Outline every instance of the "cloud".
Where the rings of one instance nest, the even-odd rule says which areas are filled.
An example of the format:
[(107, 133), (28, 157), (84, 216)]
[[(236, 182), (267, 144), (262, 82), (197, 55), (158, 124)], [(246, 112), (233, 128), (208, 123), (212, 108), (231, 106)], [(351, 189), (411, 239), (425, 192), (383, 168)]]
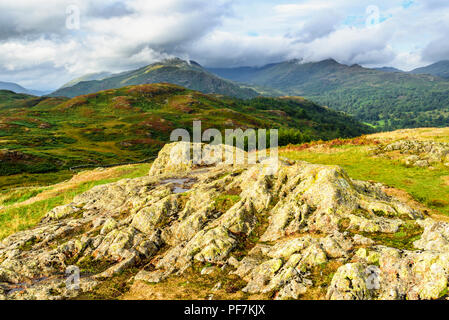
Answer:
[[(222, 66), (261, 65), (293, 58), (303, 58), (307, 61), (316, 61), (332, 57), (342, 63), (375, 66), (389, 65), (405, 69), (409, 69), (449, 57), (449, 3), (445, 0), (410, 1), (398, 0), (376, 0), (380, 24), (369, 28), (365, 24), (371, 11), (367, 13), (367, 7), (373, 4), (372, 0), (344, 0), (336, 1), (314, 0), (299, 0), (294, 2), (271, 0), (172, 0), (158, 1), (136, 0), (56, 0), (38, 1), (16, 0), (0, 2), (0, 80), (13, 81), (38, 89), (56, 88), (68, 80), (86, 73), (104, 71), (117, 72), (139, 67), (167, 57), (178, 56), (195, 60), (206, 66)], [(80, 30), (66, 29), (67, 5), (77, 5), (80, 12)]]
[(434, 40), (427, 45), (424, 49), (422, 53), (422, 56), (425, 61), (430, 61), (449, 60), (449, 43), (447, 37), (441, 37), (441, 38)]
[[(230, 13), (230, 0), (221, 0), (212, 2), (204, 0), (175, 0), (155, 1), (133, 0), (122, 2), (101, 0), (97, 1), (80, 0), (75, 1), (80, 13), (80, 30), (71, 30), (66, 27), (66, 8), (74, 2), (50, 0), (44, 3), (19, 0), (13, 3), (0, 3), (0, 59), (1, 80), (17, 79), (11, 72), (25, 76), (21, 83), (30, 83), (41, 88), (56, 87), (62, 84), (68, 76), (73, 77), (86, 73), (104, 70), (113, 71), (120, 71), (150, 63), (169, 56), (187, 43), (197, 40), (221, 24), (222, 17)], [(59, 73), (61, 81), (53, 82), (54, 76), (48, 77), (49, 81), (40, 79), (34, 83), (26, 74), (31, 74), (30, 69), (45, 70), (48, 74)], [(67, 73), (61, 75), (61, 69)]]

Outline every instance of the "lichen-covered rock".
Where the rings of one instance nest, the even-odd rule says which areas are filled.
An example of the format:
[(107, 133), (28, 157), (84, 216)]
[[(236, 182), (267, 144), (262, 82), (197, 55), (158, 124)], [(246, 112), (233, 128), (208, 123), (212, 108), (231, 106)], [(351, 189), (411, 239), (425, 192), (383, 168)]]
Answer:
[(433, 141), (400, 140), (384, 145), (379, 145), (372, 151), (377, 155), (386, 155), (391, 152), (399, 152), (404, 155), (403, 161), (407, 166), (428, 167), (435, 163), (446, 163), (449, 156), (449, 143), (441, 143)]
[[(188, 144), (168, 144), (160, 153), (147, 177), (128, 179), (94, 188), (76, 197), (70, 204), (51, 210), (36, 228), (12, 235), (0, 242), (0, 295), (6, 299), (41, 299), (68, 298), (92, 289), (92, 285), (138, 267), (133, 281), (162, 282), (171, 276), (181, 275), (188, 270), (202, 270), (206, 267), (217, 267), (242, 278), (247, 284), (242, 291), (250, 294), (271, 293), (275, 299), (299, 299), (315, 286), (320, 273), (334, 263), (341, 267), (334, 276), (321, 283), (320, 288), (328, 286), (328, 298), (336, 299), (407, 298), (436, 298), (445, 287), (448, 225), (430, 220), (419, 222), (425, 230), (421, 239), (415, 242), (416, 252), (378, 246), (379, 236), (383, 234), (390, 239), (410, 225), (410, 221), (423, 219), (421, 213), (386, 195), (379, 184), (353, 180), (339, 166), (328, 166), (299, 162), (279, 161), (277, 172), (266, 171), (268, 163), (216, 165), (209, 163), (175, 163), (169, 154), (179, 146), (177, 157), (184, 157), (183, 148), (194, 148)], [(84, 284), (78, 292), (54, 288), (64, 283), (64, 273), (69, 266), (79, 266)], [(381, 289), (374, 291), (367, 287), (365, 269), (371, 266), (379, 266)], [(228, 147), (220, 147), (231, 152), (236, 152)], [(408, 266), (412, 258), (415, 265)]]
[(333, 279), (328, 291), (328, 297), (332, 299), (366, 299), (373, 298), (385, 300), (406, 299), (410, 300), (425, 299), (437, 299), (446, 294), (448, 287), (449, 265), (449, 252), (427, 251), (410, 251), (378, 246), (369, 250), (361, 249), (357, 251), (356, 256), (360, 262), (344, 265), (339, 269)]
[(365, 273), (366, 267), (360, 263), (350, 263), (352, 264), (347, 264), (339, 268), (333, 278), (327, 293), (327, 298), (333, 300), (361, 300), (370, 299), (371, 295), (370, 291), (367, 287), (367, 282)]
[(248, 156), (245, 151), (226, 145), (211, 145), (200, 143), (177, 142), (165, 145), (159, 153), (157, 158), (153, 164), (149, 174), (152, 176), (166, 173), (175, 174), (184, 173), (198, 167), (203, 167), (212, 166), (223, 163), (228, 165), (243, 164)]
[(414, 246), (419, 249), (435, 251), (444, 252), (449, 252), (449, 223), (445, 222), (437, 221), (431, 219), (427, 219), (419, 222), (422, 227), (424, 227), (424, 231), (420, 239), (414, 242)]

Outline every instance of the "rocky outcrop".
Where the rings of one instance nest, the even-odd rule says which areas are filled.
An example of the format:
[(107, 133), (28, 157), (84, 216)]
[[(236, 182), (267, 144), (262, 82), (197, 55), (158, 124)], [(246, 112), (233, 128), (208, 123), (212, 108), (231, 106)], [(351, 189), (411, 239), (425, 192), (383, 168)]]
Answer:
[[(0, 245), (0, 297), (4, 299), (58, 299), (76, 296), (129, 269), (139, 269), (132, 280), (162, 284), (169, 276), (181, 276), (187, 270), (200, 266), (202, 271), (215, 266), (243, 279), (247, 284), (241, 291), (249, 294), (268, 293), (275, 299), (299, 299), (320, 284), (320, 290), (326, 290), (328, 299), (433, 299), (445, 294), (449, 269), (449, 225), (429, 219), (423, 220), (422, 214), (382, 192), (379, 184), (352, 180), (339, 166), (326, 166), (300, 162), (280, 161), (277, 173), (267, 174), (267, 160), (254, 164), (200, 165), (173, 163), (170, 153), (179, 143), (166, 146), (160, 153), (149, 176), (96, 187), (76, 197), (72, 203), (51, 210), (37, 227), (17, 233), (3, 240)], [(64, 271), (70, 266), (80, 267), (81, 275), (79, 290), (68, 290)], [(335, 272), (328, 271), (329, 266), (335, 266)]]
[(397, 151), (404, 156), (402, 160), (407, 166), (424, 167), (428, 167), (436, 163), (441, 163), (449, 167), (449, 143), (440, 143), (432, 141), (399, 140), (389, 144), (376, 146), (373, 152), (377, 155), (388, 155), (388, 153)]

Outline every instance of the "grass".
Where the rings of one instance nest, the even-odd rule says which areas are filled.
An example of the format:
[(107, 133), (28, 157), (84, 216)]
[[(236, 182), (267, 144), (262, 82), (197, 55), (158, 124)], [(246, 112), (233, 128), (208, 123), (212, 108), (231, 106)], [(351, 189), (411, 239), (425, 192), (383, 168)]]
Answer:
[(236, 195), (221, 195), (214, 199), (215, 206), (217, 210), (223, 213), (227, 212), (227, 211), (239, 201), (241, 200), (240, 196)]
[[(165, 143), (170, 141), (170, 134), (174, 129), (183, 128), (190, 130), (193, 120), (201, 120), (203, 129), (215, 128), (224, 133), (224, 129), (239, 128), (280, 128), (280, 142), (300, 143), (314, 139), (333, 139), (339, 137), (351, 137), (370, 132), (371, 129), (342, 114), (323, 108), (305, 100), (257, 98), (250, 100), (242, 100), (203, 94), (172, 85), (164, 84), (153, 84), (109, 90), (70, 99), (43, 98), (38, 101), (19, 94), (13, 105), (9, 101), (13, 98), (9, 92), (6, 98), (0, 94), (0, 189), (20, 184), (21, 179), (32, 183), (36, 173), (47, 173), (49, 177), (58, 176), (60, 171), (79, 165), (105, 166), (109, 164), (137, 162), (155, 156)], [(11, 179), (1, 177), (10, 175)], [(4, 100), (9, 103), (3, 105)]]
[(286, 149), (281, 150), (280, 155), (293, 160), (302, 160), (314, 163), (329, 165), (338, 165), (345, 169), (351, 178), (365, 181), (369, 180), (379, 182), (392, 187), (404, 190), (410, 194), (414, 199), (443, 214), (449, 215), (449, 185), (444, 183), (446, 176), (449, 176), (449, 168), (439, 165), (432, 170), (427, 168), (408, 167), (396, 160), (385, 159), (371, 156), (367, 146), (363, 146), (343, 145), (311, 151), (307, 149), (298, 151)]
[[(58, 206), (70, 203), (74, 197), (96, 186), (114, 182), (123, 179), (140, 177), (148, 174), (151, 164), (143, 164), (139, 165), (125, 166), (105, 170), (103, 175), (95, 175), (95, 171), (82, 172), (81, 178), (74, 177), (72, 180), (53, 186), (42, 192), (38, 193), (33, 197), (26, 197), (31, 194), (24, 192), (23, 198), (21, 202), (15, 202), (0, 210), (0, 240), (16, 232), (28, 229), (36, 225), (47, 212)], [(36, 201), (30, 201), (37, 197)], [(89, 179), (93, 179), (90, 181), (85, 181)], [(84, 180), (83, 175), (86, 175)]]
[(44, 189), (21, 189), (7, 193), (5, 197), (4, 198), (0, 198), (0, 205), (6, 206), (25, 201), (33, 197), (34, 197), (43, 191)]
[(7, 176), (0, 176), (0, 189), (4, 192), (11, 190), (15, 188), (31, 187), (46, 186), (61, 182), (71, 178), (73, 176), (74, 172), (67, 170), (62, 171), (47, 173), (37, 173), (35, 174), (25, 173)]

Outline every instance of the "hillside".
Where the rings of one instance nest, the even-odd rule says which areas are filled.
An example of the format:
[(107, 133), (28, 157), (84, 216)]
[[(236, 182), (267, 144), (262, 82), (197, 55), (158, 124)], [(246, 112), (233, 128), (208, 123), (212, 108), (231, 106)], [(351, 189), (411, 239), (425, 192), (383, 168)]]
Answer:
[(405, 72), (401, 70), (393, 67), (380, 67), (378, 68), (372, 68), (375, 70), (386, 72)]
[(445, 126), (449, 123), (449, 82), (431, 75), (417, 75), (399, 72), (387, 72), (364, 68), (358, 65), (348, 66), (339, 63), (334, 60), (331, 59), (315, 63), (302, 63), (299, 59), (255, 68), (247, 67), (231, 69), (210, 69), (210, 71), (222, 77), (236, 81), (263, 87), (273, 88), (282, 94), (303, 96), (322, 105), (351, 114), (361, 121), (366, 122), (383, 130), (408, 127)]
[(98, 80), (90, 81), (84, 81), (74, 80), (75, 85), (62, 88), (52, 93), (51, 96), (57, 96), (72, 97), (97, 92), (103, 90), (119, 88), (131, 85), (149, 84), (156, 83), (170, 83), (182, 86), (187, 88), (205, 93), (211, 93), (240, 98), (252, 98), (258, 96), (258, 93), (249, 88), (243, 88), (236, 84), (230, 81), (222, 79), (208, 72), (196, 63), (175, 58), (152, 64), (133, 71), (125, 72)]
[(370, 131), (370, 128), (342, 114), (319, 106), (301, 98), (256, 98), (249, 100), (243, 100), (207, 95), (178, 86), (169, 84), (151, 84), (113, 89), (69, 99), (65, 98), (36, 98), (5, 92), (1, 93), (6, 102), (0, 102), (0, 158), (2, 162), (0, 169), (0, 176), (23, 173), (37, 173), (58, 171), (77, 165), (100, 165), (139, 161), (155, 156), (160, 149), (169, 139), (171, 131), (178, 128), (191, 129), (193, 120), (202, 120), (203, 130), (212, 127), (220, 130), (236, 128), (280, 128), (280, 144), (297, 143), (320, 139), (331, 139), (339, 137), (353, 137)]
[(36, 97), (26, 94), (21, 93), (17, 93), (9, 90), (0, 90), (0, 108), (12, 108), (18, 106), (19, 106), (25, 101), (29, 101)]
[(81, 82), (87, 81), (98, 80), (102, 80), (106, 78), (110, 77), (114, 74), (112, 74), (108, 72), (101, 72), (97, 73), (90, 73), (72, 80), (63, 85), (60, 89), (65, 88), (71, 87)]
[(411, 71), (411, 73), (416, 74), (428, 74), (444, 78), (449, 79), (449, 60), (445, 61), (441, 61), (430, 65), (425, 67), (415, 69)]
[[(8, 199), (0, 200), (9, 203), (0, 216), (0, 238), (9, 235), (0, 242), (0, 299), (147, 299), (306, 300), (332, 299), (341, 300), (419, 300), (448, 298), (448, 278), (449, 273), (447, 235), (449, 231), (447, 199), (449, 168), (442, 162), (433, 164), (433, 169), (403, 165), (394, 150), (383, 156), (371, 153), (393, 143), (406, 142), (409, 135), (420, 137), (420, 141), (431, 144), (437, 143), (433, 139), (446, 131), (436, 130), (436, 136), (427, 130), (401, 132), (287, 147), (281, 150), (281, 155), (288, 158), (279, 162), (279, 171), (272, 175), (262, 175), (264, 164), (233, 164), (224, 166), (172, 164), (169, 156), (178, 144), (165, 145), (150, 168), (127, 167), (87, 172), (77, 175), (69, 181), (38, 191), (37, 195), (26, 195), (20, 189)], [(68, 266), (77, 266), (81, 273), (80, 290), (68, 290), (65, 284), (64, 272)], [(401, 184), (428, 198), (431, 210), (397, 186)]]

